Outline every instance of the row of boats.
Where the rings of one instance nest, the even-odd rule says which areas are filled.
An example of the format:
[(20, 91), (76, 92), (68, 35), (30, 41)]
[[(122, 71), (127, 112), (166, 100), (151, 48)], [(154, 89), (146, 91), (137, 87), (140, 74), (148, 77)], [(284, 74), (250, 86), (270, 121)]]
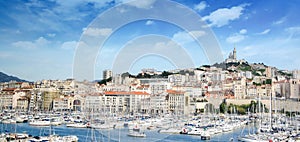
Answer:
[(53, 135), (45, 136), (32, 136), (25, 133), (2, 133), (0, 136), (0, 142), (78, 142), (78, 137), (74, 135), (64, 136)]
[[(32, 126), (49, 126), (64, 125), (67, 127), (79, 128), (106, 129), (128, 129), (127, 135), (131, 137), (139, 137), (143, 138), (147, 137), (145, 131), (156, 131), (165, 134), (176, 134), (193, 135), (201, 137), (202, 140), (208, 140), (212, 137), (219, 134), (230, 132), (236, 129), (248, 127), (256, 128), (250, 125), (250, 122), (255, 122), (260, 125), (257, 129), (253, 130), (253, 133), (243, 134), (237, 138), (238, 140), (247, 142), (249, 141), (253, 142), (258, 141), (297, 141), (299, 137), (298, 128), (300, 119), (290, 119), (286, 117), (278, 116), (269, 121), (270, 124), (266, 123), (266, 120), (254, 119), (250, 119), (248, 115), (241, 116), (237, 115), (232, 116), (216, 115), (204, 115), (193, 117), (179, 117), (171, 115), (166, 115), (162, 117), (129, 116), (120, 118), (114, 117), (106, 117), (106, 119), (92, 119), (79, 114), (69, 114), (65, 115), (57, 114), (52, 115), (46, 114), (39, 115), (25, 115), (20, 118), (24, 119), (23, 123), (27, 123)], [(26, 136), (26, 141), (55, 141), (63, 142), (72, 141), (76, 141), (76, 136), (62, 136), (54, 135), (33, 137), (28, 135), (24, 135), (15, 133), (10, 134), (2, 133), (0, 140), (5, 139), (21, 139)], [(2, 123), (13, 122), (10, 120), (16, 120), (17, 115), (5, 115), (5, 117), (0, 117)]]
[(250, 142), (260, 142), (281, 141), (287, 141), (291, 142), (300, 141), (300, 135), (299, 131), (300, 125), (300, 117), (298, 116), (292, 117), (288, 117), (285, 115), (279, 114), (281, 115), (277, 115), (270, 117), (265, 116), (263, 117), (257, 118), (256, 123), (257, 121), (258, 129), (251, 132), (249, 131), (247, 134), (239, 136), (238, 139), (239, 141)]

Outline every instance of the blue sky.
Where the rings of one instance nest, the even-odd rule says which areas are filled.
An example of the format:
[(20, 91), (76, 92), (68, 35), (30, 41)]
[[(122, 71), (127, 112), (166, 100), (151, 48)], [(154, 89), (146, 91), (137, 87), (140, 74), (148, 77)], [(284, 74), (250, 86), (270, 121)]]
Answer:
[[(80, 40), (84, 31), (96, 17), (114, 6), (128, 2), (123, 0), (72, 0), (72, 2), (65, 0), (12, 0), (10, 1), (0, 1), (0, 50), (0, 71), (32, 81), (44, 79), (61, 79), (72, 78), (74, 55), (76, 51), (77, 44)], [(208, 27), (212, 30), (218, 41), (224, 58), (226, 58), (235, 45), (237, 49), (239, 59), (245, 59), (250, 62), (262, 63), (282, 69), (294, 70), (295, 69), (300, 69), (300, 26), (299, 7), (300, 1), (296, 0), (267, 0), (261, 1), (251, 0), (247, 1), (237, 0), (225, 0), (227, 1), (213, 0), (204, 1), (192, 0), (188, 1), (182, 0), (174, 1), (185, 6), (193, 10), (206, 22)], [(122, 27), (113, 33), (105, 43), (99, 52), (96, 61), (93, 63), (95, 67), (95, 79), (102, 79), (102, 70), (107, 69), (111, 69), (115, 58), (122, 48), (135, 39), (145, 35), (161, 35), (167, 37), (181, 45), (193, 60), (195, 66), (210, 63), (205, 54), (202, 48), (198, 46), (188, 33), (178, 26), (158, 20), (150, 19), (133, 22)], [(136, 60), (131, 66), (129, 71), (133, 73), (139, 72), (141, 68), (156, 68), (159, 70), (167, 70), (176, 68), (172, 62), (158, 56), (152, 56), (148, 55)], [(140, 8), (150, 8), (155, 4), (155, 0), (148, 0), (134, 3), (133, 6)], [(118, 19), (111, 18), (111, 23)]]

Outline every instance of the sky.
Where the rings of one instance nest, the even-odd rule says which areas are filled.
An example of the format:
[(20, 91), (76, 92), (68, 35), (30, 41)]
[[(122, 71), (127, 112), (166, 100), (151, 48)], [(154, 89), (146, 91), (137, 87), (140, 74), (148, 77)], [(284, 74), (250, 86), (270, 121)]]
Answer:
[[(212, 64), (211, 56), (219, 56), (218, 52), (207, 53), (207, 46), (197, 44), (198, 36), (204, 43), (207, 36), (216, 37), (212, 41), (217, 43), (224, 60), (236, 46), (238, 59), (244, 59), (251, 63), (261, 63), (281, 69), (291, 70), (300, 69), (300, 25), (299, 8), (300, 0), (266, 0), (262, 1), (250, 0), (228, 0), (224, 1), (216, 0), (201, 1), (197, 0), (174, 0), (175, 6), (166, 6), (158, 5), (158, 0), (133, 1), (117, 0), (22, 0), (13, 0), (7, 1), (1, 0), (0, 5), (0, 71), (24, 79), (31, 81), (46, 79), (62, 79), (73, 78), (75, 55), (82, 54), (78, 48), (85, 49), (81, 46), (83, 39), (87, 36), (99, 37), (105, 35), (105, 43), (97, 48), (96, 59), (92, 62), (85, 63), (94, 66), (93, 79), (101, 79), (103, 70), (110, 69), (127, 61), (129, 62), (128, 72), (135, 74), (144, 68), (154, 68), (158, 70), (172, 70), (181, 67), (178, 59), (192, 63), (191, 67), (196, 67), (206, 64)], [(123, 25), (117, 29), (106, 28), (98, 29), (92, 26), (98, 23), (100, 25), (105, 22), (112, 25), (122, 21), (115, 16), (100, 20), (101, 16), (112, 13), (112, 9), (117, 10), (121, 13), (132, 12), (124, 19), (144, 15), (138, 10), (142, 9), (150, 11), (156, 7), (175, 14), (162, 15), (170, 17), (180, 15), (175, 21), (182, 22), (187, 25), (198, 22), (197, 19), (179, 19), (190, 14), (197, 14), (205, 24), (199, 25), (199, 31), (188, 31), (189, 26), (183, 27), (176, 23), (171, 23), (164, 20), (152, 18), (137, 20)], [(188, 14), (184, 11), (174, 11), (180, 6), (193, 11)], [(156, 42), (148, 39), (149, 36), (163, 39)], [(130, 53), (137, 53), (131, 62), (127, 60), (134, 55)], [(171, 51), (172, 57), (161, 50)], [(79, 60), (84, 60), (90, 56), (86, 55)], [(140, 49), (147, 52), (139, 52)], [(175, 48), (167, 48), (171, 46)]]

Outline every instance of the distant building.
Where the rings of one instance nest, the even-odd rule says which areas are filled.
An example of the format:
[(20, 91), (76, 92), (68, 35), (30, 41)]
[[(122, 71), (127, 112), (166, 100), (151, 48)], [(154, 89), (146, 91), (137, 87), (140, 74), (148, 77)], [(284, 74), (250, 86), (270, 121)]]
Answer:
[(236, 52), (236, 48), (234, 48), (234, 50), (230, 53), (228, 57), (225, 61), (227, 63), (234, 63), (238, 62)]
[(235, 46), (234, 49), (232, 52), (231, 51), (227, 59), (225, 59), (225, 63), (246, 63), (246, 60), (242, 59), (240, 60), (237, 59), (237, 52)]
[(246, 71), (246, 78), (248, 79), (252, 79), (252, 72), (250, 71)]
[(141, 72), (142, 74), (146, 74), (153, 75), (160, 74), (163, 72), (160, 72), (153, 68), (144, 68), (146, 69), (142, 69)]
[(292, 79), (290, 79), (289, 82), (289, 88), (290, 98), (293, 99), (299, 99), (300, 97), (300, 80)]
[(244, 77), (237, 79), (233, 81), (233, 89), (234, 95), (236, 99), (244, 99), (246, 95), (246, 81)]
[(108, 78), (112, 77), (113, 72), (110, 70), (104, 70), (103, 73), (103, 79), (110, 79)]
[(293, 78), (296, 79), (300, 79), (300, 70), (295, 70), (291, 73), (293, 74)]
[(150, 83), (150, 86), (151, 94), (160, 94), (171, 88), (171, 84), (167, 82), (154, 82)]
[(266, 77), (271, 78), (273, 78), (275, 75), (275, 71), (273, 67), (268, 66), (265, 71)]

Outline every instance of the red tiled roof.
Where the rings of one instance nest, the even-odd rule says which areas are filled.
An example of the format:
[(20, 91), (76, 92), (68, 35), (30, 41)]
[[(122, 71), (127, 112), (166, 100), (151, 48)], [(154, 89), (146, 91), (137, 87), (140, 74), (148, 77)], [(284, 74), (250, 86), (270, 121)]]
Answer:
[(2, 91), (15, 91), (17, 89), (15, 88), (4, 88), (6, 89), (2, 89)]
[(33, 87), (29, 86), (27, 87), (23, 87), (20, 89), (33, 89)]
[(167, 90), (167, 93), (170, 94), (184, 94), (184, 92), (183, 91), (171, 90)]
[(288, 81), (284, 80), (280, 80), (282, 81), (273, 82), (276, 83), (286, 83)]
[(29, 100), (25, 97), (22, 97), (18, 99), (18, 101), (23, 100)]

